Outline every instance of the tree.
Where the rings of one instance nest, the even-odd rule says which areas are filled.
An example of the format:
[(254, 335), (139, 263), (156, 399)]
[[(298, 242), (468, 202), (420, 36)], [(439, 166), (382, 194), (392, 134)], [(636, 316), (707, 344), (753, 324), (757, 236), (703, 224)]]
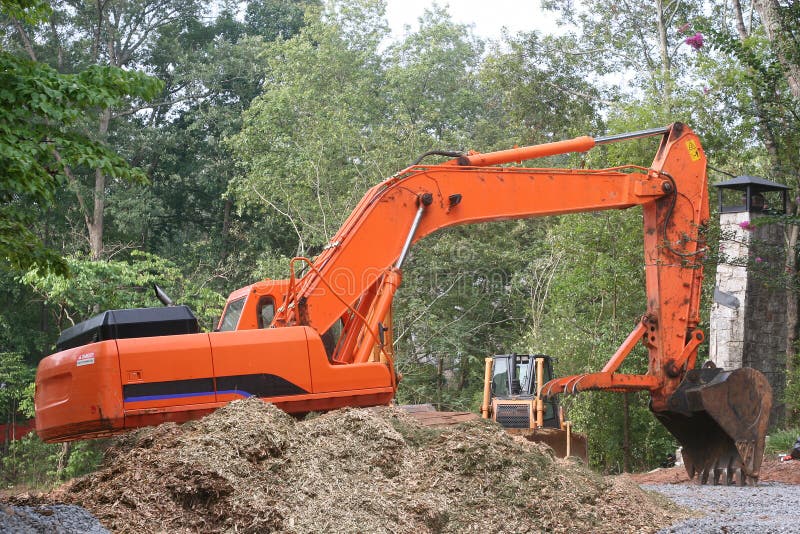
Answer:
[[(47, 20), (49, 31), (38, 33), (44, 39), (39, 43), (31, 37), (36, 28), (14, 21), (17, 40), (31, 60), (45, 59), (61, 70), (76, 72), (91, 64), (95, 69), (104, 68), (126, 73), (143, 66), (143, 60), (161, 28), (179, 20), (185, 21), (199, 12), (197, 2), (190, 0), (146, 0), (134, 2), (74, 3), (66, 1), (55, 5)], [(82, 217), (88, 233), (90, 255), (97, 260), (103, 253), (104, 218), (109, 180), (115, 178), (105, 167), (82, 161), (82, 167), (66, 167), (72, 176), (71, 187), (78, 200)], [(84, 125), (93, 132), (92, 138), (105, 144), (109, 139), (109, 130), (114, 120), (126, 116), (142, 106), (142, 102), (117, 99), (112, 101), (98, 102), (98, 113)], [(141, 95), (145, 100), (154, 97), (162, 86), (154, 81), (150, 91)], [(90, 175), (93, 184), (88, 195), (82, 184)]]
[[(719, 147), (720, 160), (739, 174), (761, 175), (775, 181), (796, 187), (800, 168), (796, 156), (800, 146), (800, 138), (797, 134), (800, 102), (796, 91), (800, 60), (795, 43), (798, 12), (796, 3), (783, 4), (769, 1), (752, 2), (748, 7), (737, 0), (731, 3), (730, 16), (716, 17), (705, 23), (709, 37), (708, 44), (721, 55), (717, 61), (706, 60), (699, 66), (713, 88), (709, 95), (740, 117), (733, 128), (718, 129), (726, 139), (733, 137), (729, 132), (735, 131), (744, 142), (737, 146)], [(783, 218), (786, 262), (770, 276), (786, 287), (786, 364), (787, 392), (791, 392), (798, 379), (795, 361), (797, 352), (797, 331), (799, 326), (797, 265), (799, 229), (796, 222), (800, 207), (796, 199), (790, 198), (787, 217)], [(786, 415), (795, 417), (800, 396), (786, 395)], [(750, 17), (746, 16), (746, 7), (751, 9)], [(753, 130), (757, 136), (755, 144), (752, 137)]]
[[(291, 229), (296, 249), (290, 253), (302, 255), (325, 244), (366, 188), (377, 181), (375, 177), (391, 173), (379, 156), (386, 153), (386, 145), (382, 145), (385, 107), (381, 101), (382, 76), (377, 48), (386, 32), (381, 6), (373, 2), (366, 2), (357, 13), (357, 4), (341, 3), (327, 11), (311, 13), (312, 18), (296, 37), (266, 44), (262, 55), (268, 58), (263, 93), (254, 100), (245, 115), (242, 132), (232, 137), (230, 144), (247, 175), (233, 179), (230, 190), (247, 210), (262, 205), (262, 211), (279, 217)], [(350, 17), (345, 21), (338, 18), (346, 10)]]
[[(691, 28), (690, 21), (698, 15), (698, 6), (692, 3), (669, 0), (656, 0), (652, 2), (617, 2), (613, 1), (589, 2), (573, 2), (565, 0), (547, 0), (542, 7), (560, 12), (563, 22), (579, 29), (581, 46), (576, 49), (560, 48), (559, 53), (571, 56), (578, 56), (591, 63), (599, 76), (622, 73), (633, 80), (633, 86), (639, 91), (643, 91), (659, 109), (661, 122), (674, 120), (675, 106), (686, 80), (686, 62), (678, 60), (680, 56), (690, 52), (688, 42), (702, 47), (702, 35), (699, 41), (688, 39)], [(630, 89), (619, 84), (614, 89), (614, 93), (628, 93)], [(631, 95), (634, 99), (639, 100), (638, 95)], [(614, 75), (615, 83), (619, 77)]]
[(7, 425), (7, 435), (0, 437), (6, 445), (11, 441), (9, 438), (14, 426), (17, 422), (17, 415), (20, 410), (20, 405), (26, 394), (26, 389), (33, 379), (33, 370), (25, 363), (21, 354), (15, 353), (0, 353), (0, 410), (2, 410), (2, 422)]
[[(753, 3), (761, 18), (767, 38), (788, 86), (791, 97), (786, 107), (791, 114), (793, 125), (797, 124), (797, 113), (800, 109), (800, 48), (798, 44), (798, 23), (800, 23), (800, 3), (792, 1), (782, 5), (776, 0), (757, 0)], [(800, 417), (800, 396), (797, 392), (800, 388), (800, 373), (795, 361), (798, 353), (797, 343), (798, 329), (800, 325), (800, 308), (797, 289), (798, 285), (798, 237), (800, 237), (800, 226), (796, 222), (788, 221), (785, 232), (786, 242), (786, 262), (785, 269), (787, 277), (787, 337), (786, 350), (787, 402), (787, 410), (795, 423)], [(792, 184), (797, 184), (798, 166), (796, 155), (800, 141), (794, 136), (787, 135), (782, 131), (781, 136), (783, 142), (791, 147), (778, 164), (782, 175), (790, 179)], [(800, 202), (791, 202), (789, 216), (800, 217)]]
[[(159, 90), (160, 82), (141, 73), (114, 68), (93, 66), (74, 74), (62, 74), (48, 66), (31, 59), (20, 58), (6, 51), (0, 51), (0, 74), (3, 89), (0, 93), (0, 239), (0, 253), (14, 269), (24, 270), (33, 265), (64, 271), (64, 264), (57, 253), (47, 248), (31, 229), (36, 210), (46, 208), (53, 200), (57, 190), (65, 184), (75, 185), (74, 168), (94, 167), (105, 174), (124, 179), (144, 179), (143, 173), (132, 168), (106, 145), (85, 135), (79, 128), (83, 116), (97, 107), (109, 107), (125, 101), (129, 96), (148, 98)], [(8, 14), (19, 28), (20, 5)]]

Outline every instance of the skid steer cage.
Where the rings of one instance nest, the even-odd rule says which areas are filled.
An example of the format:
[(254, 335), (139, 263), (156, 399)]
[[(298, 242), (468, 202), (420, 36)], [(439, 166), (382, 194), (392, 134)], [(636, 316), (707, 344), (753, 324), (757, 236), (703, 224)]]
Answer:
[(687, 371), (686, 377), (667, 402), (668, 410), (654, 413), (656, 417), (682, 445), (682, 454), (686, 470), (691, 479), (697, 474), (699, 483), (753, 485), (757, 484), (764, 451), (765, 439), (772, 402), (772, 391), (764, 375), (757, 370), (746, 368), (729, 371), (712, 367)]

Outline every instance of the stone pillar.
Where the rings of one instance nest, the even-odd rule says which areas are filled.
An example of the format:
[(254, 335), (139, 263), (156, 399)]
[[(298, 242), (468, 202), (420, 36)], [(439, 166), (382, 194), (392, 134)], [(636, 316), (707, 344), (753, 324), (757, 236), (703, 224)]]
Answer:
[(753, 212), (721, 213), (720, 220), (721, 237), (719, 246), (720, 254), (710, 321), (709, 344), (709, 357), (719, 367), (729, 369), (752, 367), (764, 373), (773, 389), (774, 403), (770, 421), (771, 426), (782, 420), (784, 409), (782, 399), (785, 386), (786, 295), (779, 275), (783, 267), (783, 231), (781, 225), (771, 224), (755, 227), (748, 224), (761, 215)]

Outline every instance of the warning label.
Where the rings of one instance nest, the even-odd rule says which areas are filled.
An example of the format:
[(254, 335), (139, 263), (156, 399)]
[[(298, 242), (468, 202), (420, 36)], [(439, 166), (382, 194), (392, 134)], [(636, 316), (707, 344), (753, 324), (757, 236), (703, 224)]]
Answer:
[(76, 362), (76, 366), (94, 365), (95, 361), (95, 357), (94, 353), (87, 353), (79, 355)]
[(700, 156), (700, 151), (697, 145), (694, 141), (690, 139), (686, 143), (690, 158), (692, 161), (696, 161), (700, 159), (701, 155)]

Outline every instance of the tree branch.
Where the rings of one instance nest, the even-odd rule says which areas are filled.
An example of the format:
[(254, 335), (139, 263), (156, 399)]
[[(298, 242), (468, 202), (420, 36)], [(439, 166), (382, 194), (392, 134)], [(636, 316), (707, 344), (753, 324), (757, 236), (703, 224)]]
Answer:
[(91, 221), (83, 198), (80, 192), (78, 182), (71, 170), (70, 166), (65, 163), (57, 149), (53, 149), (53, 152), (56, 159), (62, 166), (67, 177), (70, 185), (77, 197), (79, 205), (83, 214), (85, 223), (88, 229), (91, 225)]

